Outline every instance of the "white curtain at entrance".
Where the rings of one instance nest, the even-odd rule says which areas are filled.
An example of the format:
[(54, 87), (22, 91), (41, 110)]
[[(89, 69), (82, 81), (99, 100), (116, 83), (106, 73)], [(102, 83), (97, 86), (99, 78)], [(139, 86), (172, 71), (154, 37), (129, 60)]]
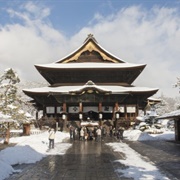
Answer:
[(98, 107), (94, 106), (86, 106), (84, 107), (83, 108), (83, 112), (86, 113), (90, 111), (93, 111), (98, 113)]

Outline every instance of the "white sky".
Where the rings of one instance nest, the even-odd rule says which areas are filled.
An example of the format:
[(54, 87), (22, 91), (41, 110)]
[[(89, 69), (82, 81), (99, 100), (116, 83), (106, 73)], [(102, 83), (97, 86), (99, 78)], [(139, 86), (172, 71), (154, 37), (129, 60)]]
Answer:
[[(9, 21), (0, 24), (0, 72), (7, 68), (12, 67), (19, 75), (20, 79), (36, 81), (42, 81), (42, 78), (35, 68), (33, 64), (45, 64), (54, 62), (70, 53), (81, 46), (89, 33), (93, 34), (100, 45), (107, 50), (121, 59), (130, 63), (146, 64), (148, 65), (134, 83), (137, 86), (151, 87), (160, 89), (159, 94), (163, 94), (171, 97), (179, 96), (179, 92), (177, 88), (172, 87), (180, 73), (179, 71), (180, 67), (179, 58), (180, 60), (180, 53), (179, 49), (180, 45), (180, 6), (178, 2), (172, 6), (161, 6), (155, 4), (148, 8), (142, 5), (130, 5), (121, 7), (104, 15), (97, 10), (90, 15), (91, 19), (84, 24), (72, 35), (67, 35), (69, 30), (74, 28), (69, 20), (69, 29), (63, 30), (57, 27), (55, 20), (56, 16), (51, 16), (54, 10), (52, 6), (48, 6), (41, 1), (41, 3), (34, 3), (26, 0), (19, 8), (5, 6), (0, 9), (8, 17)], [(113, 3), (108, 4), (112, 7)], [(65, 16), (62, 20), (66, 21)], [(79, 17), (83, 16), (81, 13)]]
[[(2, 180), (10, 176), (14, 172), (20, 172), (23, 170), (14, 170), (12, 167), (13, 164), (34, 163), (41, 160), (44, 157), (48, 155), (63, 155), (66, 151), (72, 144), (66, 143), (61, 143), (63, 139), (69, 137), (69, 133), (56, 132), (55, 143), (55, 148), (48, 152), (45, 151), (48, 149), (48, 132), (43, 132), (45, 133), (36, 134), (28, 136), (23, 136), (9, 139), (11, 143), (17, 143), (17, 145), (13, 147), (9, 147), (1, 151), (0, 152), (0, 180)], [(168, 180), (168, 178), (161, 174), (157, 167), (150, 162), (143, 160), (144, 158), (137, 153), (126, 144), (121, 142), (117, 143), (112, 143), (106, 144), (112, 147), (115, 151), (119, 151), (124, 153), (125, 155), (124, 159), (116, 160), (129, 167), (130, 168), (124, 169), (117, 169), (117, 171), (122, 172), (124, 176), (128, 177), (132, 177), (136, 180), (144, 180), (144, 177), (149, 178), (149, 180), (154, 180), (158, 178), (164, 180)], [(174, 140), (174, 132), (167, 131), (162, 134), (158, 135), (149, 135), (138, 130), (132, 130), (130, 131), (125, 131), (124, 136), (128, 139), (132, 141), (155, 140)], [(3, 140), (1, 138), (0, 143), (3, 143)]]

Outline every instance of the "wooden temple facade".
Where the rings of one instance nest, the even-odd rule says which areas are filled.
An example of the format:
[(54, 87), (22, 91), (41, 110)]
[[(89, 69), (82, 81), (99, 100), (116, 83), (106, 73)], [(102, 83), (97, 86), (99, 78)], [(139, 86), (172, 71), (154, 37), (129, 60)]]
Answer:
[(98, 122), (101, 126), (105, 121), (109, 121), (116, 126), (124, 125), (129, 126), (135, 121), (140, 109), (143, 111), (147, 103), (147, 98), (155, 94), (159, 90), (155, 88), (134, 87), (132, 84), (141, 73), (146, 65), (144, 64), (134, 64), (126, 62), (113, 55), (100, 46), (91, 33), (77, 50), (56, 62), (42, 65), (35, 65), (36, 68), (42, 76), (46, 79), (49, 84), (49, 87), (26, 89), (23, 90), (24, 93), (33, 99), (34, 104), (38, 111), (43, 110), (44, 117), (53, 118), (57, 121), (61, 120), (73, 122), (92, 121)]

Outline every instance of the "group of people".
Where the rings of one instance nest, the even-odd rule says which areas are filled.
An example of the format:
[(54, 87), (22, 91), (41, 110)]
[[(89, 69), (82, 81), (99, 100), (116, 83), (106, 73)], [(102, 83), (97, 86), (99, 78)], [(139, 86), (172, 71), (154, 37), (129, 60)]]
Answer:
[[(95, 141), (99, 142), (104, 139), (107, 135), (108, 134), (106, 128), (104, 127), (89, 127), (91, 128), (85, 127), (86, 126), (80, 128), (76, 128), (72, 126), (71, 125), (69, 129), (70, 131), (70, 139), (83, 141), (92, 140), (94, 139)], [(110, 137), (116, 137), (119, 141), (123, 140), (123, 135), (124, 129), (123, 127), (119, 127), (117, 131), (116, 130), (115, 128), (110, 128), (109, 133)], [(51, 128), (48, 130), (49, 134), (49, 149), (53, 149), (54, 148), (54, 144), (55, 134), (56, 133), (55, 129)]]
[(118, 141), (119, 139), (120, 141), (123, 140), (123, 134), (125, 129), (123, 129), (125, 128), (120, 126), (117, 130), (115, 128), (111, 128), (110, 131), (110, 136), (112, 137), (116, 137)]
[(105, 127), (85, 127), (85, 126), (78, 128), (76, 128), (72, 126), (71, 125), (69, 129), (70, 135), (70, 139), (84, 141), (91, 140), (95, 139), (93, 140), (99, 141), (104, 137), (106, 136), (106, 131)]
[(119, 140), (122, 140), (123, 138), (124, 127), (120, 127), (116, 130), (115, 128), (110, 128), (108, 132), (106, 128), (107, 127), (89, 127), (83, 126), (85, 127), (76, 128), (72, 126), (71, 125), (69, 129), (70, 135), (70, 139), (83, 141), (92, 140), (99, 141), (104, 140), (104, 139), (108, 134), (111, 137), (115, 137)]

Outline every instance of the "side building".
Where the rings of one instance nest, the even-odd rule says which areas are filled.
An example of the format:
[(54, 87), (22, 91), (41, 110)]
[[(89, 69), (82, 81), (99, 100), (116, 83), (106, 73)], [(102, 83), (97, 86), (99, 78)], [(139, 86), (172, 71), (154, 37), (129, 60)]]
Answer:
[(83, 121), (94, 122), (101, 124), (108, 123), (116, 127), (119, 126), (125, 126), (127, 127), (131, 125), (135, 122), (140, 109), (144, 111), (147, 104), (147, 98), (155, 94), (158, 90), (157, 88), (137, 87), (133, 86), (132, 84), (141, 73), (146, 65), (144, 64), (134, 64), (126, 62), (113, 55), (99, 45), (91, 33), (77, 50), (56, 62), (42, 65), (34, 65), (39, 72), (46, 80), (50, 84), (48, 87), (28, 89), (23, 90), (24, 93), (33, 99), (33, 102), (38, 111), (43, 110), (43, 116), (50, 120), (53, 119), (53, 122), (75, 123), (79, 126)]

